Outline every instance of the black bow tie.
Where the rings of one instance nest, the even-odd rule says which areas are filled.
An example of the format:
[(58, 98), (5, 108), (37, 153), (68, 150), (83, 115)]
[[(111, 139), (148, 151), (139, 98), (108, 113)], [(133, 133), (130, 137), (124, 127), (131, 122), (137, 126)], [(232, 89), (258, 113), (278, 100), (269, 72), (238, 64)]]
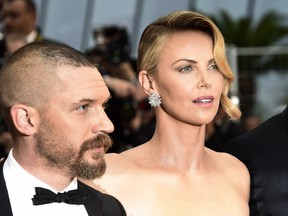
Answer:
[(36, 193), (32, 199), (34, 205), (39, 205), (51, 203), (56, 202), (58, 203), (63, 202), (70, 204), (86, 204), (87, 202), (87, 197), (85, 191), (81, 190), (82, 189), (73, 190), (66, 192), (62, 193), (58, 193), (56, 194), (51, 191), (50, 190), (39, 187), (35, 187), (35, 191)]

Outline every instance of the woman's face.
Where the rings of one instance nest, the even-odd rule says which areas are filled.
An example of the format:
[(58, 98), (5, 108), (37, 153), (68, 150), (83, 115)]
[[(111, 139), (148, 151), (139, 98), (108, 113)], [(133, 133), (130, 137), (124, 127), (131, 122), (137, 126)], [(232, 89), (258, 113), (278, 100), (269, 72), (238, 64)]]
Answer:
[(221, 73), (218, 69), (213, 56), (213, 45), (212, 38), (206, 34), (199, 31), (186, 31), (184, 32), (178, 32), (171, 35), (161, 54), (157, 72), (154, 78), (155, 80), (155, 87), (162, 99), (162, 109), (171, 117), (188, 124), (199, 125), (206, 124), (212, 121), (217, 112), (219, 106), (221, 94), (223, 90), (224, 79)]

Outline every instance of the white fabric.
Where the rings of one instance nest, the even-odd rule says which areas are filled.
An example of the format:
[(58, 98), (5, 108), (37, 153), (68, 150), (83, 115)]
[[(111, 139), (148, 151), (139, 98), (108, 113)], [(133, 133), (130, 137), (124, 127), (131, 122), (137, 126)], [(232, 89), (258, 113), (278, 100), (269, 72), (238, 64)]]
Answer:
[(26, 38), (25, 38), (27, 43), (31, 43), (34, 42), (37, 36), (37, 32), (35, 30), (33, 31), (26, 36)]
[[(14, 158), (12, 154), (13, 148), (9, 154), (7, 159), (4, 164), (3, 170), (4, 178), (5, 179), (13, 214), (13, 216), (40, 216), (38, 215), (45, 216), (81, 216), (88, 215), (84, 205), (74, 205), (63, 203), (53, 203), (41, 205), (34, 206), (32, 202), (32, 198), (35, 193), (35, 187), (42, 187), (50, 190), (57, 193), (53, 188), (36, 178), (23, 169), (17, 162)], [(77, 179), (75, 178), (67, 188), (61, 192), (70, 190), (77, 189)], [(45, 172), (45, 170), (42, 171)]]

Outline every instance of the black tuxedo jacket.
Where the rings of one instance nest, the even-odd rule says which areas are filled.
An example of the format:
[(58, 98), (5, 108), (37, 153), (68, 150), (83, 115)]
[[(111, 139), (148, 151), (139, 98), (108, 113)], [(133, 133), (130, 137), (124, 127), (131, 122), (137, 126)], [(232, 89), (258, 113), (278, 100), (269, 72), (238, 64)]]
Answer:
[[(115, 198), (109, 195), (105, 194), (102, 193), (78, 181), (78, 186), (86, 191), (88, 196), (88, 203), (84, 205), (86, 209), (89, 216), (126, 216), (126, 213), (123, 207), (119, 201)], [(0, 165), (0, 215), (11, 216), (13, 215), (12, 212), (10, 203), (7, 189), (3, 174), (3, 166), (4, 162), (2, 161)]]
[(269, 216), (288, 216), (288, 105), (285, 110), (280, 114), (274, 116), (264, 122), (255, 129), (228, 142), (225, 146), (225, 151), (237, 157), (246, 165), (249, 170), (251, 178), (250, 207), (250, 215)]

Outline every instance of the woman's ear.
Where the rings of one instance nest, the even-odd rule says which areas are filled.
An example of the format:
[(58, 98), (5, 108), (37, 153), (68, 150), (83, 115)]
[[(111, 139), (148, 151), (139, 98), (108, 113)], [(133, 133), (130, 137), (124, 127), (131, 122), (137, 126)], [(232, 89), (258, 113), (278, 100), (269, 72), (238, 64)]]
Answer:
[(33, 108), (25, 105), (20, 104), (16, 104), (15, 106), (14, 104), (10, 110), (11, 117), (14, 125), (17, 130), (21, 133), (28, 136), (35, 134), (37, 132), (39, 123), (39, 115), (37, 111)]
[(144, 70), (139, 72), (138, 79), (146, 94), (150, 95), (150, 94), (153, 89), (151, 77), (150, 78), (147, 72), (147, 71)]

